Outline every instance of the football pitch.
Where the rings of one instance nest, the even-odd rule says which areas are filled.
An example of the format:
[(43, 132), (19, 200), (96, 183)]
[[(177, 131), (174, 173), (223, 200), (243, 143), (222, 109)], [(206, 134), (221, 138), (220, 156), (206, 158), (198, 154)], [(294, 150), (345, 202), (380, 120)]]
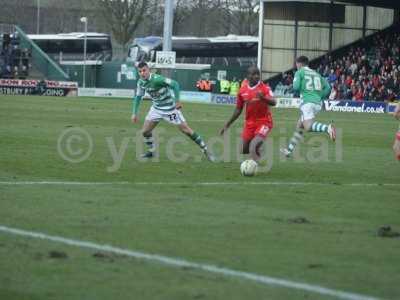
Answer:
[(327, 123), (333, 119), (339, 131), (337, 144), (330, 143), (327, 136), (309, 134), (293, 159), (285, 159), (279, 155), (279, 147), (285, 145), (294, 128), (299, 111), (292, 109), (274, 109), (273, 113), (275, 125), (265, 149), (267, 154), (256, 177), (243, 177), (238, 169), (242, 158), (237, 155), (238, 139), (242, 121), (235, 123), (224, 140), (217, 134), (233, 111), (233, 106), (193, 104), (184, 103), (183, 112), (190, 126), (208, 142), (219, 159), (215, 164), (207, 161), (196, 145), (164, 121), (155, 131), (159, 143), (158, 155), (153, 161), (142, 161), (139, 157), (143, 150), (140, 128), (150, 103), (142, 103), (139, 125), (130, 123), (131, 101), (95, 98), (66, 98), (11, 96), (0, 96), (0, 299), (14, 300), (81, 299), (175, 299), (400, 299), (400, 237), (380, 237), (377, 233), (380, 226), (389, 225), (395, 231), (400, 231), (400, 164), (394, 160), (391, 148), (398, 123), (389, 115), (321, 112), (317, 120)]

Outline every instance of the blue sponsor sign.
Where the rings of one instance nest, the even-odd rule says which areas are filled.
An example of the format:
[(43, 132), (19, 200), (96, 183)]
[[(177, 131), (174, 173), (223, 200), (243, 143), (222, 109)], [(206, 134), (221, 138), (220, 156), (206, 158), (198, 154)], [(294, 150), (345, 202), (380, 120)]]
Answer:
[(389, 103), (387, 106), (387, 113), (394, 113), (397, 106), (397, 103)]
[(211, 93), (203, 92), (197, 92), (185, 91), (181, 91), (180, 93), (180, 97), (182, 101), (190, 102), (194, 102), (211, 103)]
[(333, 100), (331, 101), (324, 101), (326, 111), (341, 112), (351, 112), (372, 113), (376, 113), (380, 114), (382, 113), (386, 113), (387, 108), (387, 104), (383, 102), (363, 101), (337, 101)]
[(236, 96), (225, 95), (221, 94), (213, 94), (212, 97), (212, 102), (218, 104), (228, 104), (235, 105), (236, 103)]

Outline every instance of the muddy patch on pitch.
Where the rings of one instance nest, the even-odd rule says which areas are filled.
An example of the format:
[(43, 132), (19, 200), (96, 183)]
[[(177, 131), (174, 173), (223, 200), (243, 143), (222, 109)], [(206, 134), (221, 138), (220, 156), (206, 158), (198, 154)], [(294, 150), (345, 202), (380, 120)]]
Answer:
[(293, 217), (295, 218), (290, 218), (286, 221), (288, 221), (288, 223), (295, 224), (307, 224), (311, 223), (307, 218), (303, 217)]
[(49, 255), (48, 253), (49, 258), (56, 259), (67, 259), (68, 257), (67, 253), (66, 253), (62, 251), (53, 250), (49, 251)]
[(377, 235), (378, 237), (391, 238), (400, 238), (400, 233), (395, 231), (389, 225), (386, 225), (379, 227), (377, 231)]

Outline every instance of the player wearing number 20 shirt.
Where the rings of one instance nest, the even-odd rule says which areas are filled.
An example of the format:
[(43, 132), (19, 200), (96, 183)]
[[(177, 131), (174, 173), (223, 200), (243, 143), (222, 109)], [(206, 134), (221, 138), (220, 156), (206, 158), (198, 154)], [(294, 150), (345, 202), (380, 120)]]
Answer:
[(300, 108), (301, 115), (297, 123), (296, 129), (286, 148), (281, 149), (281, 151), (285, 156), (290, 157), (298, 144), (303, 140), (304, 131), (327, 134), (334, 142), (336, 138), (336, 130), (332, 123), (326, 124), (319, 122), (315, 120), (316, 116), (321, 110), (321, 102), (329, 95), (331, 88), (325, 78), (323, 78), (320, 74), (308, 67), (309, 60), (306, 56), (301, 56), (296, 59), (296, 66), (298, 70), (296, 71), (293, 86), (294, 90), (300, 93), (300, 97), (302, 101)]
[(269, 107), (277, 104), (268, 85), (264, 83), (260, 80), (260, 70), (256, 67), (250, 67), (248, 70), (247, 79), (238, 92), (236, 107), (232, 116), (220, 132), (222, 135), (239, 116), (245, 107), (245, 121), (242, 133), (243, 146), (242, 149), (242, 154), (249, 154), (256, 161), (260, 159), (260, 149), (264, 141), (269, 134), (273, 126), (273, 121), (271, 112)]
[(188, 125), (181, 111), (181, 106), (179, 103), (179, 96), (180, 92), (178, 83), (171, 79), (150, 72), (149, 66), (144, 61), (138, 64), (138, 69), (140, 78), (137, 84), (137, 90), (136, 95), (133, 101), (133, 110), (131, 119), (134, 124), (138, 121), (138, 117), (139, 108), (142, 98), (146, 93), (151, 97), (152, 105), (145, 119), (142, 130), (144, 141), (147, 146), (147, 151), (141, 156), (144, 158), (149, 158), (153, 157), (155, 150), (155, 145), (153, 140), (152, 131), (162, 119), (177, 126), (181, 132), (185, 134), (193, 140), (201, 149), (204, 154), (210, 161), (214, 161), (214, 159), (200, 135), (193, 131)]

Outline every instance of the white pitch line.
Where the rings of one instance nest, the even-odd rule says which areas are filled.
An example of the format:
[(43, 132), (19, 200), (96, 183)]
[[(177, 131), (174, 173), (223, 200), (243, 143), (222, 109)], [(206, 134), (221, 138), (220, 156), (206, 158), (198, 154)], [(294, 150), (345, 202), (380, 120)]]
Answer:
[(221, 182), (127, 182), (123, 181), (119, 182), (89, 182), (67, 181), (0, 181), (0, 185), (75, 185), (79, 186), (106, 185), (160, 185), (158, 186), (167, 185), (180, 185), (203, 186), (231, 186), (250, 185), (254, 186), (258, 185), (263, 186), (323, 186), (366, 187), (396, 187), (400, 186), (400, 183), (348, 183), (326, 182), (295, 182), (287, 181), (289, 182), (281, 181), (243, 181)]
[(352, 300), (376, 300), (379, 298), (327, 288), (321, 286), (298, 282), (262, 275), (225, 268), (219, 267), (213, 265), (191, 262), (183, 259), (170, 257), (154, 254), (152, 254), (115, 247), (108, 245), (102, 245), (87, 241), (83, 241), (65, 238), (64, 237), (48, 235), (43, 233), (23, 230), (0, 225), (0, 231), (10, 234), (39, 239), (60, 243), (72, 246), (123, 255), (139, 259), (157, 262), (172, 267), (181, 267), (196, 269), (208, 272), (252, 281), (266, 285), (277, 286), (306, 291), (308, 292), (335, 297), (339, 299)]
[(87, 182), (67, 181), (0, 181), (0, 185), (90, 185), (88, 186), (95, 185), (125, 185), (130, 184), (132, 183), (126, 182)]
[(251, 185), (288, 186), (313, 186), (317, 185), (322, 186), (334, 186), (367, 187), (390, 186), (400, 186), (400, 184), (394, 183), (381, 183), (383, 184), (377, 183), (339, 183), (331, 182), (333, 183), (325, 182), (273, 182), (275, 181), (267, 182), (269, 181), (263, 182), (254, 182), (239, 181), (235, 182), (133, 182), (130, 184), (137, 185), (181, 185), (204, 186), (221, 186), (228, 185), (228, 186), (232, 185), (236, 186), (237, 185)]

